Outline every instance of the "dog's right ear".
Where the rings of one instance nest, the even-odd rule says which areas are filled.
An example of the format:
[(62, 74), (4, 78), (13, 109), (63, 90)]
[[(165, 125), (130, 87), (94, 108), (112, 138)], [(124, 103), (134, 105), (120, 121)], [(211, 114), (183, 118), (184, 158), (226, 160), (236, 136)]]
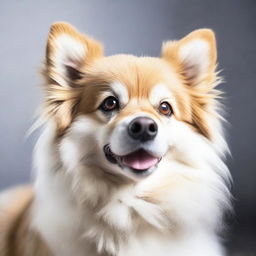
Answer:
[(103, 55), (103, 48), (101, 44), (95, 40), (88, 37), (80, 33), (73, 27), (67, 23), (61, 22), (57, 22), (51, 26), (47, 44), (46, 55), (46, 66), (45, 72), (50, 83), (53, 83), (61, 86), (68, 87), (72, 87), (73, 84), (83, 76), (83, 68), (88, 64)]
[(45, 85), (46, 93), (44, 108), (44, 115), (48, 118), (53, 118), (56, 123), (57, 133), (60, 135), (64, 133), (71, 123), (74, 118), (74, 114), (76, 113), (76, 107), (79, 101), (81, 85), (79, 88), (79, 81), (84, 75), (85, 68), (97, 59), (103, 56), (103, 49), (100, 43), (80, 33), (70, 25), (66, 23), (59, 22), (52, 25), (50, 31), (47, 44), (45, 66), (43, 72), (46, 81)]

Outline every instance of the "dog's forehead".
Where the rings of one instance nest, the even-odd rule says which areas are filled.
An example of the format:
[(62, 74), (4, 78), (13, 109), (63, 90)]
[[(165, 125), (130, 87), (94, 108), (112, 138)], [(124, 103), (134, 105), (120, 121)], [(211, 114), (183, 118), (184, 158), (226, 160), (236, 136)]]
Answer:
[(144, 57), (137, 57), (129, 55), (116, 55), (114, 56), (105, 57), (95, 62), (87, 71), (88, 75), (90, 78), (90, 82), (101, 84), (105, 84), (107, 87), (111, 87), (113, 90), (118, 92), (117, 94), (121, 95), (125, 98), (150, 98), (153, 91), (156, 92), (156, 87), (163, 89), (165, 86), (165, 93), (169, 90), (175, 89), (180, 82), (176, 72), (175, 72), (173, 67), (160, 58)]
[(80, 100), (79, 109), (83, 112), (89, 113), (95, 111), (105, 98), (114, 94), (119, 98), (121, 105), (126, 106), (127, 112), (129, 107), (132, 108), (133, 112), (138, 110), (139, 108), (149, 112), (155, 107), (157, 107), (161, 101), (168, 101), (176, 110), (176, 114), (180, 114), (184, 113), (184, 119), (188, 119), (188, 115), (190, 115), (190, 103), (189, 96), (181, 79), (176, 71), (176, 67), (171, 66), (163, 60), (159, 58), (145, 57), (138, 57), (127, 55), (114, 55), (116, 56), (105, 57), (98, 60), (84, 70), (85, 78), (82, 82), (84, 86), (83, 94)]

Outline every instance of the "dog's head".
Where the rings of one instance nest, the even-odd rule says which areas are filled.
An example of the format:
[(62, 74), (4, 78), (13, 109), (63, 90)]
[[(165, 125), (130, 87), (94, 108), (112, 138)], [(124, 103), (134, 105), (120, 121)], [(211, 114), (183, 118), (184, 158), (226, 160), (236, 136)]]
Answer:
[[(179, 41), (172, 41), (164, 43), (161, 58), (137, 57), (130, 55), (124, 55), (104, 56), (101, 44), (95, 40), (81, 34), (77, 30), (65, 23), (57, 23), (52, 25), (48, 40), (44, 73), (46, 80), (46, 89), (45, 114), (54, 120), (56, 128), (56, 137), (59, 142), (62, 161), (68, 171), (80, 166), (87, 165), (97, 166), (101, 171), (122, 176), (128, 177), (134, 180), (144, 177), (156, 170), (163, 160), (173, 158), (176, 149), (189, 141), (190, 134), (197, 134), (212, 143), (216, 139), (215, 122), (218, 118), (215, 111), (216, 107), (216, 98), (219, 92), (214, 89), (218, 81), (216, 74), (216, 49), (214, 33), (208, 29), (203, 29), (195, 31)], [(197, 145), (191, 145), (190, 150), (192, 150)]]

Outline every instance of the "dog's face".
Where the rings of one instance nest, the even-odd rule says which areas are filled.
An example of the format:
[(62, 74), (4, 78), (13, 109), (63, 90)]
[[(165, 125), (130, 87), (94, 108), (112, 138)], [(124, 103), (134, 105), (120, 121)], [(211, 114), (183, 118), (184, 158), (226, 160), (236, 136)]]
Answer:
[(216, 84), (216, 54), (214, 34), (209, 30), (197, 30), (178, 42), (168, 42), (164, 44), (161, 58), (139, 57), (128, 55), (103, 56), (102, 48), (99, 43), (81, 34), (67, 23), (55, 23), (51, 29), (47, 47), (46, 66), (44, 72), (47, 82), (47, 94), (45, 112), (49, 117), (53, 118), (56, 125), (56, 136), (59, 142), (62, 161), (68, 170), (74, 169), (78, 166), (88, 165), (97, 166), (101, 171), (136, 180), (146, 177), (151, 173), (157, 170), (162, 161), (173, 158), (178, 147), (189, 139), (190, 134), (196, 134), (210, 141), (214, 139), (214, 128), (212, 122), (215, 118), (215, 102), (216, 92), (213, 88)]

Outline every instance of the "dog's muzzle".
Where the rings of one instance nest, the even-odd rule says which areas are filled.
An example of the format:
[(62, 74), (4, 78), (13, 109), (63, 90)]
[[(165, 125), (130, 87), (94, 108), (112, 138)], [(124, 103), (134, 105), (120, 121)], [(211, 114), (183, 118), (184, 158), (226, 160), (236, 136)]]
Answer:
[(134, 143), (135, 147), (133, 151), (125, 155), (117, 155), (113, 153), (109, 144), (105, 145), (103, 149), (105, 155), (109, 162), (113, 164), (117, 164), (123, 169), (127, 171), (131, 172), (137, 176), (142, 176), (148, 175), (153, 172), (159, 162), (161, 158), (154, 156), (144, 149), (144, 144), (154, 140), (153, 139), (157, 136), (158, 129), (157, 125), (153, 119), (146, 117), (137, 117), (130, 122), (127, 127), (127, 134), (130, 138)]

